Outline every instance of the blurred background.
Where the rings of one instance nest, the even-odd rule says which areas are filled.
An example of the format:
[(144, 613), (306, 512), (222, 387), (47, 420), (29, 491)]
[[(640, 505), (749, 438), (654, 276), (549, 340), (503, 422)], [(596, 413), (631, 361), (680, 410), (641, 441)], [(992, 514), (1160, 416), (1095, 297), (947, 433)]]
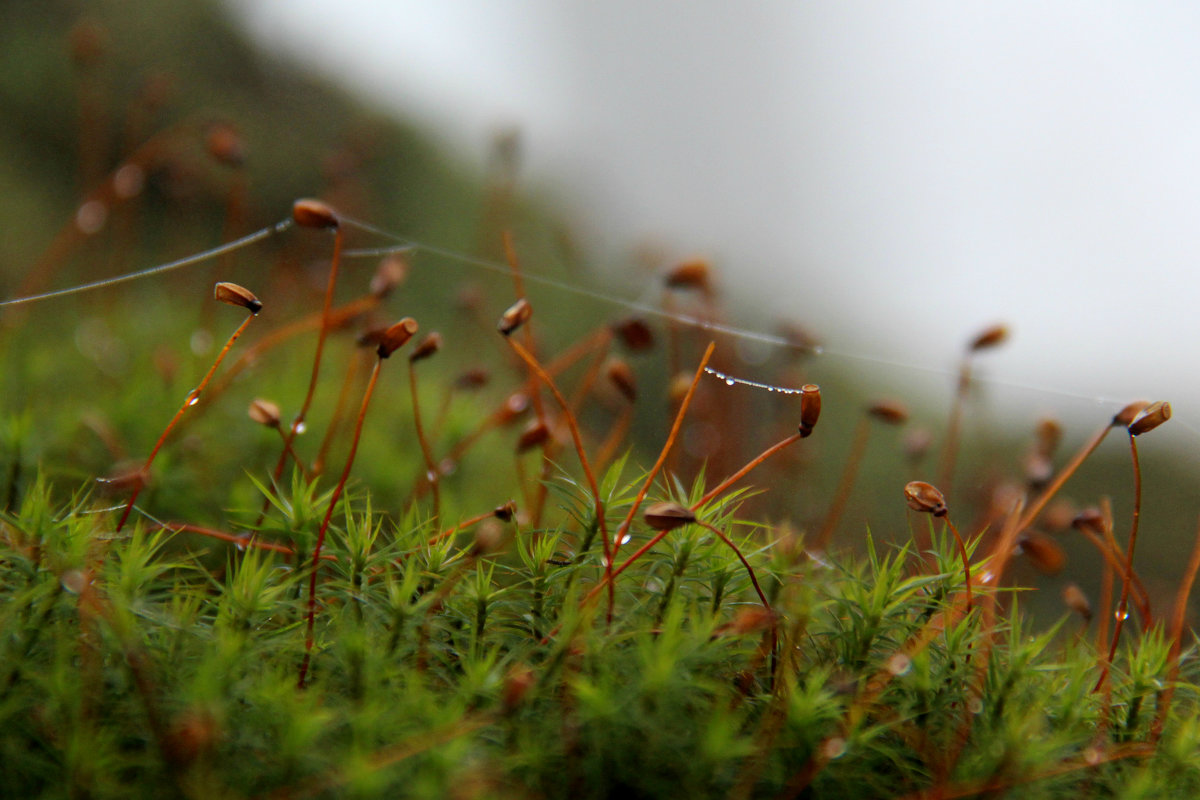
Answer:
[[(354, 0), (336, 8), (315, 0), (227, 0), (259, 41), (418, 121), (458, 157), (480, 163), (489, 133), (510, 126), (521, 133), (524, 182), (553, 193), (592, 252), (611, 252), (650, 240), (670, 254), (699, 253), (712, 258), (751, 322), (767, 313), (801, 318), (824, 334), (829, 351), (890, 359), (934, 369), (952, 368), (962, 343), (982, 325), (1004, 320), (1014, 329), (1011, 344), (988, 359), (987, 376), (1086, 398), (1168, 397), (1179, 420), (1195, 426), (1200, 374), (1186, 367), (1200, 359), (1197, 216), (1200, 202), (1200, 9), (1189, 3), (1016, 2), (993, 6), (945, 2), (901, 4), (764, 2), (566, 3), (410, 2)], [(1059, 402), (1037, 394), (1014, 397), (1018, 406)]]

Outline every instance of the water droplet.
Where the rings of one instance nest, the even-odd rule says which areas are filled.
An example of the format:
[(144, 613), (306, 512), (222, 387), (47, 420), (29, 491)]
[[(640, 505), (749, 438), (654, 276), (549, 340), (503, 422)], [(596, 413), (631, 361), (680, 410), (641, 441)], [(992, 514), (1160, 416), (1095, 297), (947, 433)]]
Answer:
[(246, 537), (238, 537), (238, 541), (235, 542), (236, 549), (240, 552), (246, 552), (247, 543), (246, 545), (247, 540)]
[(973, 696), (968, 700), (967, 707), (969, 712), (974, 715), (980, 714), (983, 710), (984, 704), (981, 698), (977, 696)]
[(85, 235), (92, 235), (100, 231), (107, 221), (108, 211), (104, 203), (98, 200), (91, 200), (84, 203), (78, 208), (75, 219), (77, 229)]
[(832, 737), (825, 742), (822, 746), (822, 752), (825, 757), (830, 760), (836, 759), (845, 754), (847, 745), (846, 740), (841, 737)]
[(911, 670), (912, 664), (911, 658), (907, 655), (903, 653), (896, 653), (887, 661), (887, 669), (892, 675), (899, 676), (906, 674)]
[(72, 594), (78, 595), (83, 591), (90, 582), (90, 580), (85, 572), (79, 569), (71, 569), (62, 573), (60, 580), (63, 589)]
[(813, 346), (811, 351), (814, 356), (820, 356), (824, 354), (824, 349), (821, 345)]
[(734, 379), (730, 378), (725, 378), (725, 381), (724, 381), (726, 385), (731, 387), (735, 385), (736, 381)]
[(631, 541), (632, 537), (629, 533), (622, 536), (618, 542), (618, 546), (623, 546)]
[(1129, 615), (1127, 611), (1123, 611), (1119, 609), (1114, 613), (1114, 618), (1118, 621), (1123, 621), (1127, 619)]
[(432, 470), (427, 470), (425, 474), (426, 480), (431, 484), (437, 481), (439, 477), (438, 471)]
[(199, 399), (199, 394), (194, 391), (188, 395), (185, 402), (188, 407), (194, 406), (198, 403)]
[(298, 435), (306, 433), (307, 429), (307, 425), (305, 422), (301, 421), (294, 426), (296, 434)]

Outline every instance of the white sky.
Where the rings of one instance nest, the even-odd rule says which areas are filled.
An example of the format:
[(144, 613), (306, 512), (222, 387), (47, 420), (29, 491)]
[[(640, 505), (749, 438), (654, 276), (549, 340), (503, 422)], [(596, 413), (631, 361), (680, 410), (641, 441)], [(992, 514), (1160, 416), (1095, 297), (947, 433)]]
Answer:
[(491, 131), (511, 123), (522, 129), (528, 179), (563, 196), (597, 248), (624, 248), (647, 236), (669, 243), (677, 254), (709, 253), (719, 265), (727, 288), (778, 313), (813, 322), (832, 348), (948, 368), (969, 336), (991, 321), (1007, 321), (1015, 332), (1011, 344), (987, 358), (992, 377), (1097, 397), (1170, 399), (1180, 420), (1199, 428), (1200, 286), (1200, 6), (1189, 3), (837, 3), (607, 0), (601, 3), (378, 0), (229, 0), (263, 39), (425, 123), (470, 159), (481, 161)]

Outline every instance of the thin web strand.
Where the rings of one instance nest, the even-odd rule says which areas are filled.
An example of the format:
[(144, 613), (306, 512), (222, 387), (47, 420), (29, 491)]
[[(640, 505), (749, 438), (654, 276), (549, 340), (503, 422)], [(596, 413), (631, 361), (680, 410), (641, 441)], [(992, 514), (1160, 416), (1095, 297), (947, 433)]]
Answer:
[(68, 296), (137, 280), (194, 265), (240, 249), (287, 230), (293, 224), (291, 220), (284, 220), (272, 226), (264, 228), (233, 241), (190, 256), (137, 271), (92, 282), (33, 295), (0, 301), (0, 308), (29, 304), (48, 299)]
[(715, 369), (705, 366), (704, 372), (719, 379), (729, 386), (741, 385), (774, 393), (789, 395), (799, 395), (804, 393), (802, 389), (791, 388), (735, 377)]
[[(957, 377), (957, 368), (936, 366), (823, 346), (802, 345), (782, 336), (715, 322), (679, 312), (671, 312), (643, 301), (625, 298), (523, 270), (523, 277), (529, 282), (612, 305), (634, 312), (738, 339), (806, 353), (944, 377)], [(465, 265), (507, 275), (511, 271), (506, 264), (410, 239), (357, 220), (343, 218), (343, 224), (401, 243), (394, 247), (348, 250), (343, 255), (347, 257), (379, 256), (397, 253), (428, 253)], [(977, 383), (1033, 392), (1103, 405), (1123, 405), (1128, 399), (1084, 393), (1048, 386), (976, 374), (972, 380)], [(756, 388), (781, 390), (768, 384), (760, 384)], [(734, 382), (755, 385), (752, 381), (738, 379)], [(1200, 430), (1194, 430), (1199, 438)]]
[[(633, 300), (526, 271), (523, 276), (530, 282), (560, 291), (584, 297), (637, 313), (737, 339), (806, 353), (951, 378), (958, 373), (955, 369), (821, 346), (801, 345), (785, 337), (716, 322), (677, 312), (670, 312), (640, 300)], [(285, 220), (230, 242), (190, 256), (123, 275), (30, 296), (0, 301), (0, 309), (81, 293), (157, 275), (201, 263), (283, 232), (293, 226), (292, 219)], [(511, 273), (508, 265), (447, 248), (411, 239), (359, 220), (342, 217), (341, 222), (347, 226), (399, 243), (395, 246), (349, 249), (342, 254), (349, 258), (375, 257), (400, 253), (427, 253), (463, 265), (505, 275)], [(1097, 404), (1119, 406), (1128, 400), (1106, 396), (1078, 392), (1050, 386), (979, 375), (973, 379), (982, 384), (1027, 391)], [(714, 373), (714, 377), (763, 390), (792, 394), (799, 391), (741, 378)], [(1200, 439), (1200, 429), (1176, 417), (1175, 424)]]

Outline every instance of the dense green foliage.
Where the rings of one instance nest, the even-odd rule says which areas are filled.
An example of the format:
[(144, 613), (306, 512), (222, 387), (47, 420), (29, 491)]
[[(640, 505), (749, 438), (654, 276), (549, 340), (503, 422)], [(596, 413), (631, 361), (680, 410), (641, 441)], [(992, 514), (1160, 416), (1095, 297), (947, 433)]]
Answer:
[[(905, 550), (875, 553), (856, 563), (821, 564), (784, 541), (750, 555), (778, 617), (758, 615), (745, 573), (730, 549), (701, 528), (687, 525), (620, 578), (612, 623), (604, 622), (604, 603), (580, 603), (603, 573), (599, 543), (577, 548), (589, 526), (590, 497), (563, 484), (576, 512), (558, 527), (537, 533), (509, 523), (498, 538), (464, 532), (429, 545), (432, 528), (414, 519), (384, 520), (359, 501), (338, 512), (321, 575), (321, 605), (310, 686), (297, 689), (297, 670), (304, 648), (305, 570), (269, 551), (231, 549), (215, 571), (172, 543), (170, 534), (139, 529), (114, 537), (112, 512), (91, 513), (84, 499), (58, 506), (39, 483), (4, 524), (0, 738), (6, 796), (162, 797), (341, 796), (772, 796), (810, 789), (819, 797), (891, 797), (940, 786), (948, 794), (1018, 787), (1023, 797), (1188, 796), (1200, 789), (1200, 740), (1193, 675), (1184, 675), (1161, 743), (1147, 746), (1168, 672), (1167, 645), (1159, 633), (1137, 637), (1120, 653), (1109, 698), (1095, 691), (1097, 654), (1070, 631), (1031, 632), (1016, 609), (988, 628), (979, 608), (966, 618), (951, 610), (962, 584), (952, 548), (929, 570)], [(615, 466), (602, 483), (612, 521), (618, 522), (635, 492)], [(732, 506), (718, 502), (700, 514), (721, 524), (742, 547), (753, 547), (756, 530), (728, 516)], [(293, 509), (319, 500), (298, 487), (278, 505)], [(634, 544), (653, 533), (635, 525)]]

